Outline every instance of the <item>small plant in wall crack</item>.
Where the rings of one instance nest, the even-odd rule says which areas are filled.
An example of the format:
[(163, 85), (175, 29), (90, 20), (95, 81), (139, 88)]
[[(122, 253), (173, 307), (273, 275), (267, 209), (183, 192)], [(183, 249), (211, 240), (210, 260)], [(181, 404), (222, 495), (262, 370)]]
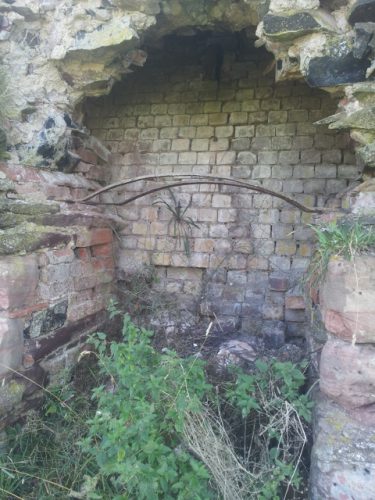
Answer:
[(171, 215), (169, 226), (173, 223), (173, 236), (177, 238), (178, 244), (183, 246), (184, 251), (187, 257), (189, 257), (191, 252), (190, 243), (190, 236), (191, 238), (193, 228), (199, 228), (198, 224), (189, 216), (186, 215), (187, 212), (191, 205), (191, 199), (187, 206), (183, 207), (171, 189), (168, 189), (170, 200), (168, 201), (162, 198), (160, 198), (153, 203), (153, 205), (161, 205), (165, 207)]
[(306, 277), (305, 282), (312, 288), (317, 288), (324, 279), (328, 266), (329, 261), (331, 257), (342, 257), (347, 260), (352, 260), (356, 255), (368, 252), (372, 250), (375, 251), (375, 231), (373, 226), (364, 224), (359, 220), (345, 220), (337, 222), (333, 222), (327, 225), (310, 226), (313, 230), (317, 238), (316, 250)]

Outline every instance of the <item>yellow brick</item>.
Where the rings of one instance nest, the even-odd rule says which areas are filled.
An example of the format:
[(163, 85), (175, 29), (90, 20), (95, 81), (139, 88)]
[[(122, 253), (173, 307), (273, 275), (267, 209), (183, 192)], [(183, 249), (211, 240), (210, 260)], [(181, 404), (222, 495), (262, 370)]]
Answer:
[(170, 254), (162, 253), (153, 253), (151, 257), (152, 258), (152, 262), (154, 265), (169, 266), (171, 263), (171, 258)]
[(194, 251), (197, 252), (210, 253), (213, 251), (214, 247), (214, 240), (210, 239), (195, 239), (194, 242)]
[(289, 256), (290, 255), (294, 255), (296, 252), (296, 244), (294, 241), (288, 240), (278, 240), (276, 244), (276, 254), (284, 256), (285, 255)]
[(145, 223), (139, 222), (135, 222), (132, 226), (132, 233), (138, 235), (146, 235), (149, 231), (149, 225)]

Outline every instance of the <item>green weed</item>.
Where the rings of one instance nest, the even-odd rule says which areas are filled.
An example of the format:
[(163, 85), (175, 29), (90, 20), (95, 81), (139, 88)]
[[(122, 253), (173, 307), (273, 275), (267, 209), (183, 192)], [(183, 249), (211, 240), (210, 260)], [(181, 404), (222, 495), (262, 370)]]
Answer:
[(190, 217), (186, 215), (187, 210), (191, 207), (191, 199), (187, 207), (182, 207), (180, 201), (176, 197), (172, 190), (168, 189), (170, 195), (171, 201), (167, 201), (161, 198), (152, 203), (162, 205), (171, 213), (171, 219), (170, 221), (173, 225), (173, 235), (177, 240), (178, 244), (182, 245), (186, 256), (189, 257), (191, 252), (190, 243), (190, 238), (194, 227), (199, 229), (198, 224)]
[[(90, 338), (98, 364), (97, 382), (91, 396), (77, 393), (72, 385), (50, 390), (40, 415), (32, 413), (24, 427), (17, 426), (9, 431), (10, 450), (7, 456), (0, 457), (0, 490), (11, 498), (37, 499), (64, 498), (116, 500), (129, 499), (201, 499), (218, 498), (229, 499), (258, 498), (264, 500), (278, 499), (288, 494), (288, 498), (297, 498), (301, 487), (301, 458), (306, 440), (305, 427), (310, 418), (311, 403), (302, 393), (305, 367), (286, 363), (257, 361), (253, 374), (234, 368), (228, 379), (218, 385), (208, 381), (203, 361), (194, 357), (181, 359), (174, 351), (157, 352), (151, 345), (152, 333), (136, 326), (125, 315), (120, 342), (111, 341), (101, 332)], [(111, 306), (111, 315), (117, 314), (116, 308)]]
[(368, 251), (375, 248), (375, 230), (373, 226), (367, 226), (358, 221), (349, 221), (344, 221), (334, 222), (327, 225), (310, 226), (315, 233), (317, 240), (316, 247), (305, 281), (312, 288), (317, 288), (324, 279), (328, 266), (329, 261), (331, 257), (342, 257), (347, 260), (351, 260), (357, 255)]

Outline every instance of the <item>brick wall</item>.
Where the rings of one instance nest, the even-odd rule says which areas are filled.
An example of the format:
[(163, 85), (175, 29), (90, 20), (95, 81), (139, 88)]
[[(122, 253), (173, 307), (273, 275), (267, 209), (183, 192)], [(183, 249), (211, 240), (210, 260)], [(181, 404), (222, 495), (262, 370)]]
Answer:
[[(88, 334), (102, 326), (114, 278), (113, 238), (111, 216), (104, 213), (98, 208), (47, 201), (51, 198), (75, 199), (101, 187), (92, 177), (98, 178), (99, 170), (92, 164), (81, 162), (78, 166), (80, 174), (40, 171), (30, 167), (0, 165), (0, 179), (4, 178), (13, 183), (14, 192), (10, 198), (0, 191), (0, 430), (10, 422), (22, 416), (26, 410), (39, 404), (43, 395), (41, 387), (63, 381), (76, 361), (84, 345)], [(83, 176), (82, 168), (88, 176)]]
[[(164, 48), (161, 57), (152, 53), (146, 66), (116, 86), (111, 96), (87, 102), (87, 124), (93, 134), (100, 138), (113, 153), (112, 180), (117, 180), (146, 174), (175, 173), (213, 174), (246, 180), (283, 193), (309, 206), (323, 206), (328, 198), (346, 187), (350, 179), (359, 176), (347, 134), (314, 125), (316, 121), (334, 112), (338, 102), (324, 92), (311, 89), (300, 82), (273, 83), (273, 73), (264, 74), (269, 61), (267, 54), (261, 51), (238, 55), (225, 51), (220, 84), (201, 78), (204, 70), (194, 51), (185, 47), (180, 54), (176, 47), (171, 54)], [(302, 272), (306, 269), (312, 252), (311, 231), (308, 226), (311, 216), (296, 209), (277, 198), (234, 188), (208, 185), (182, 187), (175, 191), (176, 198), (200, 228), (193, 227), (190, 242), (191, 256), (185, 256), (183, 245), (174, 235), (174, 225), (170, 212), (162, 203), (152, 204), (160, 198), (172, 202), (168, 191), (156, 196), (143, 198), (130, 205), (118, 208), (118, 213), (127, 223), (117, 261), (120, 272), (133, 270), (143, 263), (157, 265), (160, 278), (158, 286), (180, 296), (182, 303), (190, 307), (200, 302), (200, 314), (217, 314), (231, 325), (246, 331), (262, 331), (265, 335), (272, 327), (283, 332), (286, 323), (288, 336), (301, 335), (304, 316), (303, 305), (295, 288)], [(143, 183), (119, 191), (117, 199), (124, 199), (150, 184)]]

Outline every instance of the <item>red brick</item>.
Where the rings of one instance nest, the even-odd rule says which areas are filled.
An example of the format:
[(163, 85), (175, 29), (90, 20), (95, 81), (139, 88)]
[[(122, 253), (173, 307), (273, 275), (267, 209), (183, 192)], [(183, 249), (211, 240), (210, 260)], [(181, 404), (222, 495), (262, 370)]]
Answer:
[(298, 310), (305, 309), (305, 304), (304, 297), (302, 296), (287, 296), (285, 299), (285, 305), (286, 309)]
[(111, 229), (107, 228), (99, 228), (97, 229), (93, 229), (84, 233), (83, 232), (77, 235), (76, 244), (77, 247), (86, 247), (95, 245), (99, 245), (112, 242), (113, 236)]
[(96, 245), (91, 248), (92, 249), (92, 253), (94, 257), (112, 257), (113, 253), (112, 245), (110, 244), (106, 244), (102, 245)]
[(77, 248), (76, 251), (77, 257), (82, 260), (87, 261), (91, 259), (91, 252), (89, 247), (80, 247), (82, 248)]

